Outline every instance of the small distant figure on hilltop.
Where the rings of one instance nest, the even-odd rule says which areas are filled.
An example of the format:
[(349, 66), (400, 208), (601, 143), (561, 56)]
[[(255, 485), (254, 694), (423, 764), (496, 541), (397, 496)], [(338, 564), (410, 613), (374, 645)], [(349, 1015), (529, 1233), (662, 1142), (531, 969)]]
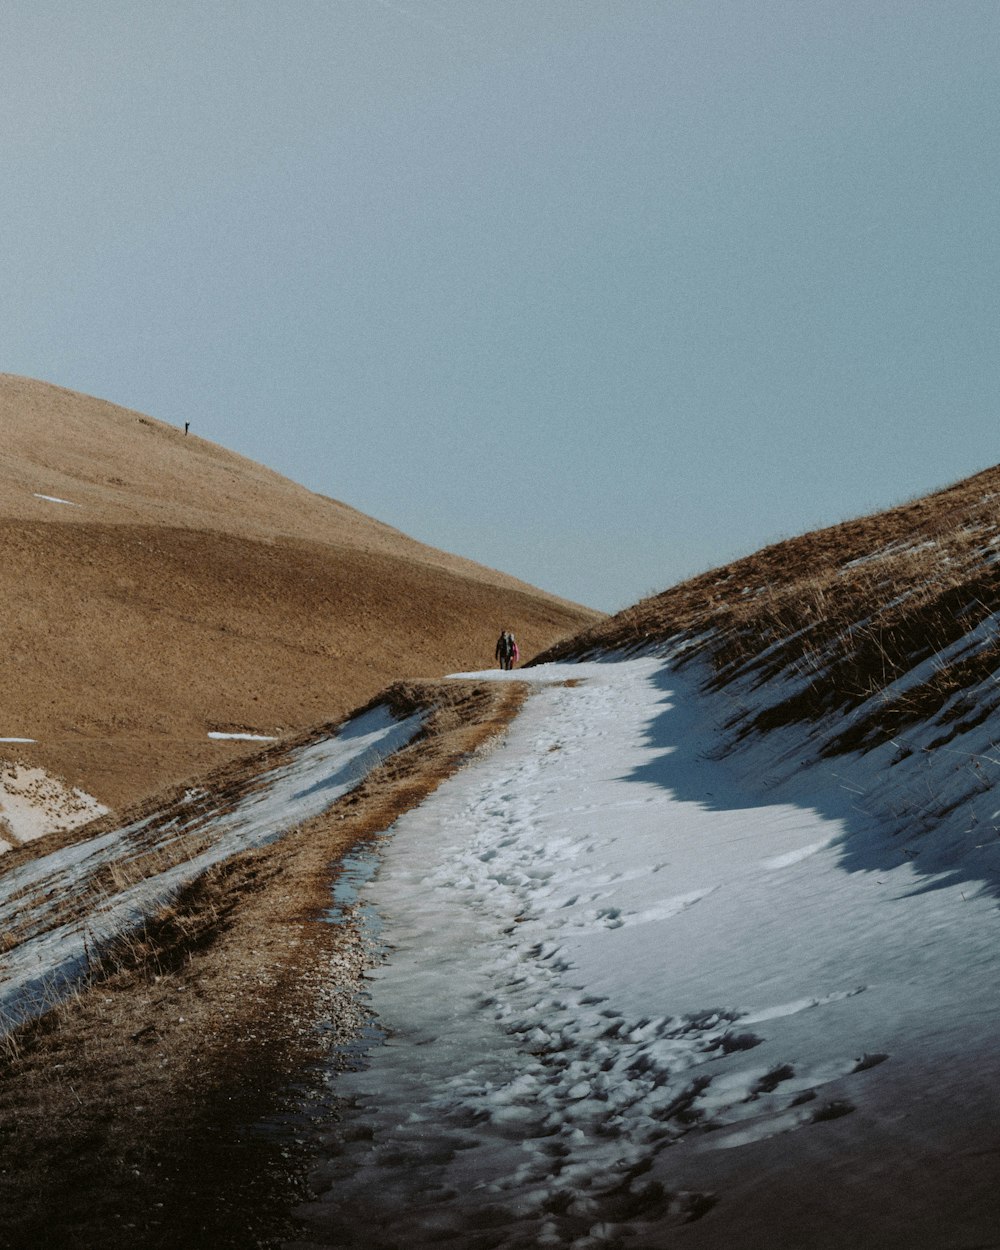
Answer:
[(510, 670), (519, 661), (519, 650), (513, 634), (508, 630), (504, 629), (500, 635), (495, 648), (495, 654), (502, 670)]
[(186, 421), (184, 425), (184, 432), (186, 436), (189, 432), (189, 428), (190, 422)]

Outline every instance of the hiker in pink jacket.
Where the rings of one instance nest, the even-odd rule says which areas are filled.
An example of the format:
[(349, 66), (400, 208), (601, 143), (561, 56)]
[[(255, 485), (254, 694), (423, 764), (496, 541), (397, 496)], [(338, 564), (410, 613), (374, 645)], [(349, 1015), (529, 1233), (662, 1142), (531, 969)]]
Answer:
[(519, 649), (512, 633), (505, 629), (501, 633), (496, 645), (495, 652), (496, 657), (502, 670), (510, 670), (519, 661)]

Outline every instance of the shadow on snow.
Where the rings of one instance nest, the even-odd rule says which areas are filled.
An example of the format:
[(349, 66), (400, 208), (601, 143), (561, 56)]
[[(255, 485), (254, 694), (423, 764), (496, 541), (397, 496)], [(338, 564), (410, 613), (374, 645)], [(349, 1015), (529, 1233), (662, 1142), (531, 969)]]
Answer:
[[(840, 824), (842, 832), (833, 844), (840, 852), (840, 866), (847, 872), (887, 873), (906, 864), (925, 880), (917, 889), (901, 892), (901, 897), (972, 883), (1000, 899), (1000, 829), (970, 812), (969, 802), (949, 803), (950, 810), (937, 814), (915, 801), (909, 814), (879, 809), (879, 777), (889, 778), (889, 766), (867, 768), (872, 784), (867, 790), (845, 779), (858, 754), (818, 762), (808, 728), (802, 727), (791, 745), (788, 730), (764, 734), (750, 743), (737, 743), (734, 734), (719, 725), (722, 695), (705, 694), (691, 674), (664, 666), (651, 679), (664, 692), (663, 709), (647, 728), (646, 743), (658, 752), (654, 758), (630, 771), (623, 779), (662, 786), (680, 800), (699, 804), (709, 810), (734, 811), (793, 805)], [(908, 776), (914, 791), (927, 788), (933, 776), (924, 757), (916, 756), (892, 766), (892, 791), (904, 808)], [(985, 808), (1000, 807), (1000, 786), (968, 796), (985, 799)], [(760, 769), (756, 776), (743, 779), (756, 763)]]

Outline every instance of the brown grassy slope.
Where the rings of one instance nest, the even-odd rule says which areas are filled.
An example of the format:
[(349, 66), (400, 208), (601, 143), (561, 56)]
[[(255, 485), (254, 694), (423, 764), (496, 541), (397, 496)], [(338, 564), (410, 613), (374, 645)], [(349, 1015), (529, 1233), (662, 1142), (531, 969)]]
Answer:
[[(272, 540), (282, 536), (392, 553), (498, 585), (531, 589), (513, 577), (420, 543), (346, 505), (317, 494), (248, 459), (175, 426), (106, 401), (35, 380), (0, 373), (0, 426), (4, 440), (0, 471), (1, 515), (39, 521), (105, 522), (185, 528)], [(80, 505), (80, 510), (64, 508), (34, 497), (36, 493), (66, 499)]]
[[(716, 670), (716, 685), (747, 672), (762, 681), (780, 674), (800, 680), (795, 694), (771, 708), (758, 727), (816, 718), (832, 710), (854, 707), (879, 694), (918, 664), (939, 654), (1000, 611), (1000, 566), (993, 561), (1000, 547), (1000, 467), (994, 467), (945, 489), (887, 511), (804, 534), (698, 576), (623, 611), (540, 655), (538, 661), (581, 656), (592, 650), (638, 647), (685, 635), (699, 641), (692, 652), (707, 655)], [(905, 700), (887, 696), (875, 713), (881, 735), (939, 709), (956, 691), (1000, 668), (1000, 646), (987, 640), (986, 645), (954, 662), (945, 657), (931, 679), (908, 691)], [(877, 726), (866, 724), (855, 728), (870, 745)]]
[[(209, 729), (245, 729), (272, 734), (339, 717), (399, 676), (424, 677), (490, 665), (496, 631), (508, 624), (528, 655), (598, 616), (504, 575), (425, 546), (333, 500), (323, 498), (238, 455), (152, 418), (44, 383), (0, 374), (0, 429), (5, 447), (0, 471), (0, 736), (35, 737), (37, 746), (0, 749), (53, 771), (115, 807), (244, 752), (246, 746), (208, 742)], [(78, 508), (37, 499), (37, 493), (71, 500)]]

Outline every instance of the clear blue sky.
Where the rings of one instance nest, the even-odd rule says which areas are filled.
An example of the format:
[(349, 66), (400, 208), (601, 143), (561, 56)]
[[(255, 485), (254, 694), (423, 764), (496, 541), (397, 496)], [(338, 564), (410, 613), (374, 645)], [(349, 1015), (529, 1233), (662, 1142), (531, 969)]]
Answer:
[(995, 0), (279, 0), (6, 0), (0, 8), (0, 319), (0, 367), (99, 395), (192, 429), (422, 538), (596, 607), (611, 609), (772, 540), (897, 502), (998, 462), (1000, 6)]

